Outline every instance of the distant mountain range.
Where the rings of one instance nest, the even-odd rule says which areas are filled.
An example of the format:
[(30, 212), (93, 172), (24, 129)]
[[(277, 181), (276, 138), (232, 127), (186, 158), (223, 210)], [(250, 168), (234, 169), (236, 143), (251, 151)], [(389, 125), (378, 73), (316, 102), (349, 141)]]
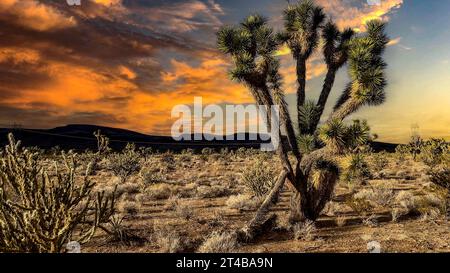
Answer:
[[(0, 128), (0, 145), (3, 146), (7, 143), (7, 133), (12, 132), (17, 140), (21, 140), (24, 146), (34, 146), (47, 149), (57, 146), (65, 150), (73, 149), (81, 151), (87, 149), (95, 150), (98, 146), (93, 133), (99, 130), (110, 139), (110, 147), (115, 150), (120, 150), (129, 142), (135, 143), (137, 146), (152, 147), (153, 149), (163, 151), (168, 150), (179, 151), (188, 148), (198, 150), (208, 147), (218, 149), (224, 148), (235, 149), (242, 147), (251, 148), (260, 148), (260, 144), (267, 141), (262, 141), (260, 135), (245, 133), (235, 134), (233, 140), (228, 141), (222, 140), (216, 140), (210, 141), (204, 140), (178, 141), (168, 136), (156, 136), (143, 134), (129, 130), (94, 125), (75, 124), (49, 129), (36, 129), (14, 128)], [(391, 152), (395, 150), (396, 144), (377, 142), (373, 142), (371, 146), (377, 151), (384, 150)], [(195, 139), (193, 134), (190, 139)], [(255, 138), (258, 140), (249, 140)]]

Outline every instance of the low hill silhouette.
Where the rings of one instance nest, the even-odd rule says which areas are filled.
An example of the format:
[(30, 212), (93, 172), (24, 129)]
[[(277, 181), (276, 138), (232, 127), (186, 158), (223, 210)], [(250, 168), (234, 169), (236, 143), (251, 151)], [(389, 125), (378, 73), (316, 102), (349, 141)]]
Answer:
[[(264, 136), (246, 133), (241, 133), (233, 135), (231, 140), (216, 140), (210, 141), (204, 140), (194, 140), (194, 135), (190, 136), (192, 140), (175, 141), (172, 137), (148, 135), (129, 130), (102, 126), (81, 124), (73, 124), (49, 129), (4, 128), (0, 128), (0, 143), (3, 147), (7, 142), (7, 134), (11, 132), (14, 134), (15, 138), (22, 141), (23, 145), (29, 147), (33, 146), (45, 149), (49, 149), (57, 146), (65, 150), (71, 149), (81, 151), (88, 149), (93, 150), (97, 149), (97, 143), (93, 133), (99, 130), (110, 139), (110, 147), (114, 150), (121, 150), (128, 142), (134, 143), (139, 147), (150, 147), (155, 150), (164, 151), (168, 150), (177, 151), (189, 148), (189, 149), (200, 150), (207, 147), (216, 149), (227, 148), (231, 150), (242, 147), (259, 149), (261, 143), (267, 142), (260, 139)], [(370, 144), (375, 151), (383, 151), (393, 152), (397, 145), (388, 143), (378, 142), (374, 142)], [(222, 139), (226, 139), (225, 135)], [(258, 140), (250, 140), (255, 138)]]

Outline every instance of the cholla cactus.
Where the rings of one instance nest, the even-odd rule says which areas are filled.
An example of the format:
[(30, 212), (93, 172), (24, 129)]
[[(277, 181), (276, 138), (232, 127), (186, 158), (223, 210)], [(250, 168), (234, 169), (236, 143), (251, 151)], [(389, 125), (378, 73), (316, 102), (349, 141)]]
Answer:
[(109, 153), (111, 149), (110, 150), (109, 143), (109, 138), (104, 135), (102, 135), (100, 130), (97, 131), (93, 133), (97, 140), (97, 155), (103, 155)]
[(9, 134), (9, 143), (6, 147), (4, 156), (0, 159), (0, 252), (58, 252), (62, 251), (64, 244), (72, 240), (84, 243), (90, 239), (101, 224), (108, 222), (115, 209), (114, 193), (107, 197), (104, 192), (98, 193), (94, 196), (92, 192), (94, 185), (85, 175), (81, 183), (77, 183), (75, 177), (76, 173), (75, 154), (63, 155), (66, 170), (60, 170), (55, 163), (55, 171), (51, 176), (48, 171), (40, 165), (34, 153), (20, 147), (20, 141), (16, 142), (12, 134)]
[[(266, 19), (259, 15), (252, 15), (243, 20), (238, 27), (223, 27), (218, 33), (218, 47), (222, 52), (231, 56), (235, 66), (230, 73), (233, 80), (245, 84), (259, 105), (265, 105), (267, 110), (273, 105), (280, 105), (280, 124), (286, 133), (288, 142), (278, 146), (278, 151), (283, 167), (282, 172), (255, 216), (243, 230), (247, 237), (251, 237), (267, 218), (263, 217), (286, 180), (290, 183), (294, 193), (291, 202), (291, 221), (316, 220), (326, 203), (330, 200), (336, 182), (339, 177), (339, 169), (335, 160), (335, 153), (344, 150), (351, 150), (365, 141), (370, 140), (367, 123), (357, 122), (348, 127), (342, 123), (344, 119), (365, 105), (379, 105), (385, 100), (384, 89), (386, 85), (385, 74), (385, 65), (382, 54), (389, 40), (385, 34), (385, 24), (380, 21), (368, 21), (366, 34), (353, 37), (353, 32), (349, 30), (339, 31), (333, 23), (326, 24), (322, 37), (325, 41), (324, 53), (329, 71), (317, 105), (305, 104), (306, 61), (319, 45), (320, 31), (326, 16), (322, 9), (309, 0), (304, 0), (294, 5), (289, 4), (285, 12), (285, 29), (281, 34), (275, 34), (272, 28), (268, 26)], [(282, 76), (279, 71), (280, 65), (277, 55), (278, 50), (283, 43), (289, 47), (296, 62), (298, 87), (297, 94), (297, 122), (300, 134), (305, 134), (315, 138), (316, 143), (322, 144), (322, 148), (304, 155), (299, 148), (295, 131), (285, 100), (283, 89)], [(322, 130), (318, 130), (318, 125), (334, 81), (334, 74), (348, 62), (350, 82), (347, 86)], [(288, 155), (289, 149), (294, 153), (294, 163)]]
[(128, 142), (126, 146), (121, 153), (114, 153), (109, 155), (108, 160), (107, 168), (114, 173), (114, 175), (120, 178), (121, 182), (125, 182), (127, 178), (133, 174), (138, 173), (141, 168), (140, 162), (141, 156), (136, 150), (135, 145)]

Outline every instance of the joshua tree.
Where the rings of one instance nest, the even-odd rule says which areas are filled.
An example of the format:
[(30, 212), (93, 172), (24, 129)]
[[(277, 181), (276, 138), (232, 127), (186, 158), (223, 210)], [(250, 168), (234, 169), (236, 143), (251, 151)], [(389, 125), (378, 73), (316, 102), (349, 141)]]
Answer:
[[(291, 199), (291, 221), (316, 220), (326, 204), (331, 198), (335, 184), (339, 177), (339, 170), (335, 160), (335, 155), (368, 138), (367, 127), (365, 123), (356, 122), (350, 126), (344, 125), (343, 120), (364, 105), (378, 105), (385, 100), (384, 90), (386, 83), (384, 75), (385, 64), (381, 56), (388, 40), (384, 32), (385, 24), (379, 21), (371, 21), (367, 23), (367, 33), (354, 38), (350, 29), (339, 33), (330, 23), (325, 26), (325, 30), (336, 34), (323, 33), (322, 37), (330, 40), (325, 42), (324, 52), (329, 69), (335, 72), (348, 59), (350, 81), (325, 124), (318, 129), (318, 123), (305, 130), (300, 120), (304, 110), (304, 76), (306, 72), (304, 63), (317, 47), (319, 36), (318, 30), (325, 17), (321, 8), (315, 6), (309, 1), (304, 1), (294, 6), (289, 6), (285, 12), (285, 32), (276, 36), (264, 18), (259, 15), (250, 15), (238, 27), (223, 27), (218, 33), (218, 46), (221, 51), (231, 56), (234, 63), (234, 69), (230, 72), (231, 78), (246, 85), (258, 104), (265, 105), (268, 110), (271, 105), (280, 105), (280, 124), (286, 132), (288, 143), (280, 143), (278, 150), (283, 166), (282, 172), (255, 216), (241, 232), (245, 239), (250, 239), (268, 223), (267, 212), (287, 179), (294, 193)], [(274, 55), (275, 50), (285, 41), (293, 52), (293, 57), (297, 60), (299, 89), (297, 93), (299, 125), (300, 132), (309, 132), (319, 136), (320, 148), (305, 155), (300, 152), (296, 139), (293, 123), (288, 112), (282, 85), (282, 77), (279, 72), (279, 62)], [(324, 88), (321, 104), (325, 105), (331, 85)], [(288, 156), (289, 148), (294, 153), (294, 161), (290, 160)]]

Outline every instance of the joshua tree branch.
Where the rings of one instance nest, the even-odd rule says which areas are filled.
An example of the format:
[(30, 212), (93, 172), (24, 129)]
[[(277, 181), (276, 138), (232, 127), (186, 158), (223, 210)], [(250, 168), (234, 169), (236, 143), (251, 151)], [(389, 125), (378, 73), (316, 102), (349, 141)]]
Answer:
[(351, 98), (347, 99), (342, 105), (335, 110), (330, 117), (330, 121), (332, 119), (336, 119), (341, 121), (351, 114), (357, 111), (361, 104), (358, 100)]
[(288, 173), (286, 170), (283, 170), (279, 176), (275, 184), (269, 193), (266, 197), (262, 204), (256, 212), (253, 218), (248, 222), (244, 228), (240, 230), (241, 240), (248, 241), (254, 238), (258, 234), (260, 230), (262, 225), (266, 222), (266, 215), (268, 214), (270, 207), (274, 204), (276, 199), (285, 183)]
[[(297, 60), (296, 71), (297, 69), (297, 80), (298, 84), (297, 95), (297, 111), (299, 111), (304, 104), (305, 102), (306, 97), (305, 93), (306, 81), (306, 59), (302, 57), (298, 57)], [(298, 120), (298, 124), (300, 125), (300, 120)]]
[[(317, 103), (317, 113), (314, 117), (312, 126), (311, 127), (314, 131), (316, 130), (320, 121), (321, 116), (322, 116), (331, 91), (334, 83), (337, 70), (333, 67), (329, 67), (319, 99)], [(310, 134), (314, 134), (314, 132), (310, 132)]]

